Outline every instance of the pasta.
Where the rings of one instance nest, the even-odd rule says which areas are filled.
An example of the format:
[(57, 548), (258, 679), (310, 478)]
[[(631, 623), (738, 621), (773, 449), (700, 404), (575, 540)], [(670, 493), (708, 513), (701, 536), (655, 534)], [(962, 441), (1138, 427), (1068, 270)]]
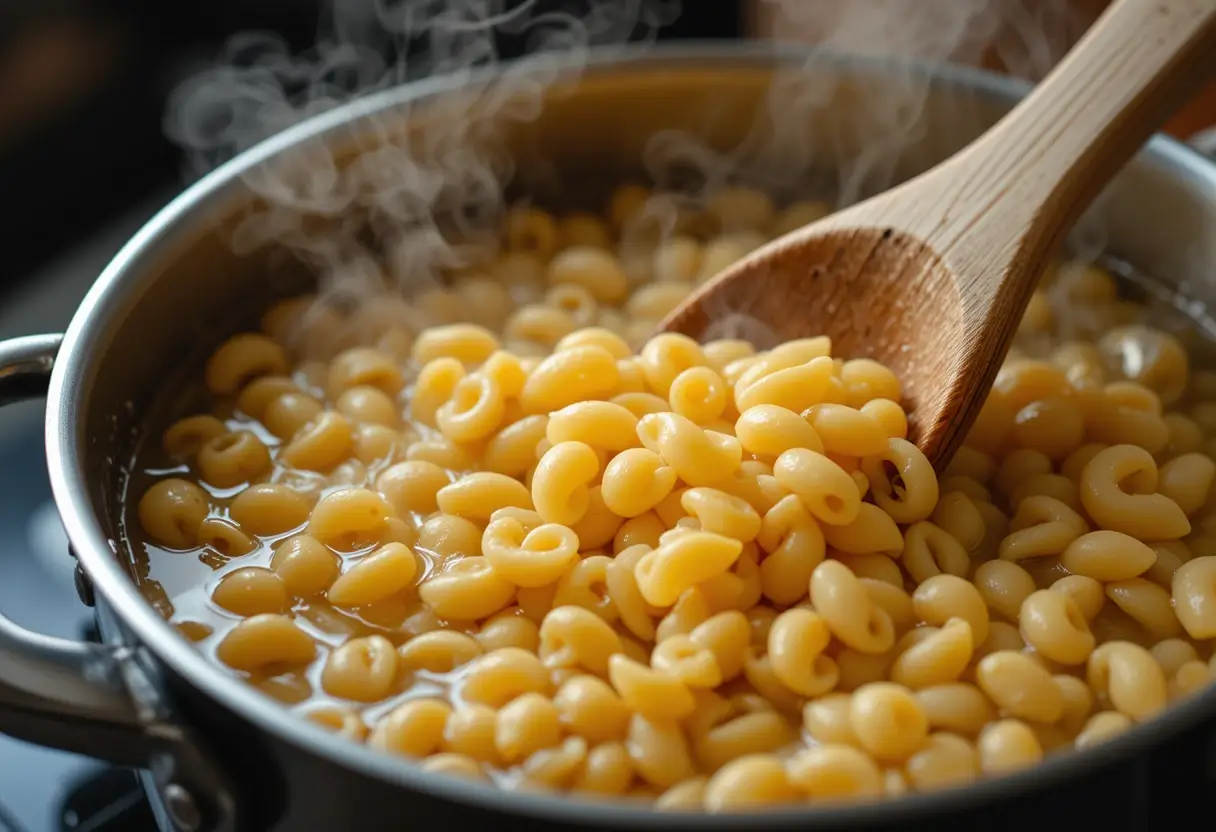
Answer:
[[(674, 232), (642, 245), (637, 227), (655, 195), (634, 186), (616, 190), (604, 217), (512, 208), (501, 232), (502, 249), (409, 298), (347, 314), (309, 297), (286, 300), (265, 315), (262, 332), (236, 334), (214, 351), (201, 376), (208, 410), (180, 414), (141, 452), (137, 494), (126, 521), (143, 590), (177, 629), (230, 673), (281, 699), (313, 725), (443, 775), (600, 798), (649, 800), (657, 811), (751, 811), (782, 804), (867, 800), (958, 785), (1031, 767), (1050, 754), (1102, 744), (1207, 685), (1216, 671), (1216, 557), (1209, 555), (1216, 530), (1216, 375), (1194, 371), (1179, 340), (1146, 324), (1069, 328), (1054, 299), (1094, 305), (1110, 321), (1129, 307), (1103, 269), (1065, 267), (1045, 277), (966, 444), (939, 476), (913, 442), (898, 375), (873, 359), (834, 355), (830, 339), (812, 336), (767, 348), (730, 333), (703, 343), (654, 328), (699, 282), (781, 230), (827, 212), (818, 202), (779, 208), (759, 190), (726, 188), (695, 213), (673, 208)], [(339, 336), (345, 320), (364, 339)]]

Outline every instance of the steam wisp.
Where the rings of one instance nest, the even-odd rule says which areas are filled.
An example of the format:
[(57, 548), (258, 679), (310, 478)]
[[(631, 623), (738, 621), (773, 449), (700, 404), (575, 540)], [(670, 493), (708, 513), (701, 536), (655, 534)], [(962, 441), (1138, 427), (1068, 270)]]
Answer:
[[(441, 76), (452, 79), (454, 92), (372, 116), (359, 132), (357, 153), (347, 158), (347, 134), (318, 137), (246, 173), (245, 180), (261, 201), (240, 223), (231, 241), (239, 254), (270, 246), (293, 253), (319, 276), (322, 297), (358, 301), (393, 288), (412, 296), (440, 285), (445, 276), (493, 259), (505, 205), (504, 191), (522, 160), (512, 158), (500, 138), (505, 126), (536, 119), (555, 80), (576, 80), (592, 50), (609, 51), (630, 42), (650, 42), (679, 12), (676, 0), (584, 0), (575, 3), (493, 0), (359, 0), (331, 4), (316, 49), (295, 56), (272, 34), (243, 34), (232, 39), (215, 65), (190, 78), (173, 96), (165, 124), (169, 135), (187, 151), (193, 173), (203, 173), (282, 129), (347, 102), (408, 82)], [(1085, 20), (1071, 5), (1018, 0), (967, 0), (931, 4), (913, 0), (757, 0), (761, 13), (778, 19), (773, 31), (798, 35), (820, 47), (810, 57), (777, 72), (743, 142), (732, 148), (713, 147), (694, 131), (661, 131), (650, 139), (642, 161), (656, 191), (622, 235), (621, 257), (645, 256), (658, 242), (687, 231), (723, 189), (737, 184), (757, 188), (782, 202), (813, 197), (839, 207), (891, 186), (927, 160), (912, 158), (933, 121), (978, 126), (976, 108), (961, 97), (948, 113), (925, 114), (931, 101), (929, 76), (916, 64), (977, 63), (994, 54), (1014, 75), (1037, 80), (1061, 57)], [(713, 335), (769, 341), (768, 332), (742, 309), (720, 310)], [(823, 60), (825, 54), (888, 62), (879, 83), (861, 85)], [(1099, 203), (1074, 233), (1084, 255), (1096, 256), (1103, 248)], [(506, 63), (501, 58), (505, 41), (522, 47), (523, 57)]]

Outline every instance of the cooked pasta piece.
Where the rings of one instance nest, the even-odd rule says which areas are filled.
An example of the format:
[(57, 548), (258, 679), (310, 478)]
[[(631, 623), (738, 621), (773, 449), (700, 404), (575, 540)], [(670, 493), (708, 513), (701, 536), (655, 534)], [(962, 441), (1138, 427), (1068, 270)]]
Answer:
[[(656, 810), (730, 812), (899, 797), (1022, 770), (1065, 747), (1092, 748), (1194, 694), (1214, 678), (1216, 625), (1216, 372), (1192, 367), (1185, 340), (1133, 320), (1113, 278), (1099, 267), (1070, 265), (1043, 279), (976, 423), (948, 467), (937, 473), (919, 448), (896, 370), (812, 336), (774, 345), (742, 315), (715, 323), (704, 343), (656, 327), (702, 281), (773, 236), (828, 212), (819, 202), (780, 206), (750, 187), (727, 187), (698, 205), (635, 185), (615, 190), (604, 217), (519, 205), (508, 210), (494, 251), (481, 251), (408, 298), (379, 297), (350, 309), (310, 295), (277, 303), (257, 331), (234, 334), (206, 361), (199, 394), (141, 450), (126, 528), (141, 589), (179, 632), (230, 672), (291, 705), (311, 724), (434, 773), (519, 788), (651, 802)], [(1101, 325), (1079, 324), (1070, 311), (1083, 306)]]

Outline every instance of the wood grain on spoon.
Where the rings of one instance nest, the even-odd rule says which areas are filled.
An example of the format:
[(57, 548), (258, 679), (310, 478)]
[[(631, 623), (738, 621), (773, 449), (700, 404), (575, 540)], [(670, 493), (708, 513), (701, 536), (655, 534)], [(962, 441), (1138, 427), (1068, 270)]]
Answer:
[(1103, 186), (1180, 103), (1216, 70), (1216, 0), (1122, 0), (1112, 5), (1074, 49), (1032, 93), (980, 139), (944, 163), (899, 187), (789, 234), (754, 252), (703, 286), (663, 322), (663, 329), (701, 338), (717, 318), (744, 311), (769, 327), (782, 340), (825, 334), (832, 337), (834, 355), (873, 358), (890, 366), (902, 380), (912, 437), (940, 471), (963, 440), (985, 398), (1040, 274), (1069, 228)]

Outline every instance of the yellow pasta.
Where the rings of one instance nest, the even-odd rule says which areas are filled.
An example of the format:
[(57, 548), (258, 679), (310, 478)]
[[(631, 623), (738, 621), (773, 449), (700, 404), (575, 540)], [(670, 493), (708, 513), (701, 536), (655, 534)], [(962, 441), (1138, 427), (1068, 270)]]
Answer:
[(395, 516), (393, 509), (379, 494), (363, 488), (342, 488), (324, 497), (313, 509), (308, 521), (307, 532), (316, 539), (335, 548), (348, 551), (359, 548), (384, 530), (389, 520)]
[(637, 447), (640, 443), (637, 434), (638, 417), (622, 405), (603, 401), (577, 402), (549, 415), (545, 436), (553, 446), (563, 442), (580, 442), (599, 449), (615, 452)]
[(483, 327), (470, 324), (453, 324), (444, 326), (430, 327), (421, 332), (413, 342), (412, 358), (423, 365), (438, 358), (454, 358), (467, 365), (477, 365), (485, 361), (498, 349), (499, 343), (493, 333)]
[(550, 412), (577, 402), (604, 398), (614, 391), (620, 377), (616, 362), (611, 353), (602, 347), (587, 345), (556, 352), (544, 360), (530, 373), (520, 394), (520, 404), (527, 413)]
[(671, 606), (683, 591), (726, 572), (742, 552), (742, 544), (737, 540), (709, 532), (692, 531), (675, 538), (640, 558), (635, 570), (640, 591), (647, 602), (659, 606)]
[(288, 592), (299, 598), (306, 598), (325, 592), (339, 576), (341, 568), (340, 560), (334, 553), (314, 538), (304, 535), (294, 535), (277, 544), (270, 562), (270, 567), (280, 578)]
[(327, 692), (336, 697), (366, 702), (379, 701), (389, 695), (396, 681), (398, 669), (398, 656), (391, 643), (382, 636), (369, 636), (348, 641), (340, 646), (329, 655), (322, 676), (322, 685)]
[(1114, 604), (1156, 638), (1168, 638), (1181, 634), (1182, 628), (1175, 613), (1170, 592), (1144, 578), (1134, 578), (1129, 580), (1107, 583), (1105, 589), (1106, 595)]
[(212, 601), (218, 606), (239, 616), (245, 617), (270, 613), (285, 613), (288, 606), (288, 591), (285, 584), (276, 572), (260, 567), (245, 567), (229, 573), (220, 581), (212, 594)]
[(902, 762), (921, 748), (928, 736), (928, 721), (922, 708), (910, 691), (899, 685), (888, 683), (874, 683), (862, 687), (851, 696), (849, 719), (852, 730), (863, 748), (877, 759), (889, 762)]
[(740, 700), (709, 699), (706, 709), (715, 718), (723, 714), (730, 714), (721, 722), (705, 728), (697, 721), (698, 713), (688, 720), (693, 737), (693, 748), (697, 762), (707, 770), (718, 770), (732, 761), (750, 754), (778, 752), (794, 741), (794, 732), (784, 715), (763, 707), (747, 710), (748, 704)]
[(424, 670), (436, 673), (446, 673), (473, 660), (484, 652), (478, 641), (467, 635), (458, 632), (438, 630), (417, 635), (398, 648), (399, 666), (404, 671)]
[[(901, 438), (890, 438), (887, 442), (887, 452), (863, 460), (862, 469), (870, 481), (875, 503), (898, 523), (912, 523), (929, 517), (937, 502), (940, 490), (936, 475), (927, 459), (915, 445)], [(899, 487), (895, 486), (888, 474), (884, 463), (890, 463), (898, 473)]]
[[(353, 422), (382, 425), (386, 427), (396, 427), (400, 421), (399, 407), (392, 397), (377, 388), (370, 386), (356, 386), (345, 390), (337, 399), (336, 409)], [(272, 402), (263, 418), (274, 433), (282, 437), (290, 437), (301, 427), (320, 413), (321, 405), (313, 399), (288, 393)], [(282, 425), (278, 430), (269, 422), (278, 420)], [(277, 414), (272, 420), (271, 413)]]
[[(925, 582), (938, 575), (964, 576), (970, 568), (970, 559), (965, 549), (953, 536), (931, 522), (923, 521), (912, 524), (905, 532), (903, 542), (903, 558), (905, 567), (916, 581)], [(888, 532), (893, 542), (887, 546), (894, 546), (894, 535)]]
[(405, 384), (404, 374), (389, 355), (376, 350), (363, 347), (354, 347), (337, 355), (329, 365), (327, 376), (327, 389), (330, 396), (336, 398), (344, 391), (352, 387), (365, 385), (379, 389), (390, 395), (396, 395)]
[(1097, 695), (1108, 698), (1114, 709), (1132, 719), (1142, 720), (1156, 714), (1167, 703), (1167, 681), (1160, 667), (1149, 652), (1138, 645), (1121, 641), (1110, 641), (1096, 648), (1090, 656), (1087, 665), (1087, 675), (1090, 686)]
[(735, 405), (740, 413), (759, 405), (775, 405), (797, 412), (801, 412), (817, 404), (821, 403), (832, 379), (833, 363), (828, 356), (820, 356), (792, 366), (758, 365), (762, 371), (753, 378), (742, 378), (735, 388)]
[(912, 689), (919, 689), (954, 681), (963, 673), (972, 657), (975, 644), (970, 626), (963, 618), (949, 619), (941, 628), (923, 628), (915, 632), (917, 640), (899, 653), (890, 667), (890, 676), (893, 681)]
[(801, 795), (791, 781), (780, 759), (773, 755), (754, 754), (741, 757), (722, 767), (706, 784), (703, 800), (708, 811), (738, 811), (793, 802)]
[(592, 447), (582, 442), (568, 441), (552, 446), (540, 459), (532, 478), (531, 495), (537, 511), (545, 521), (570, 526), (582, 519), (590, 506), (590, 485), (600, 471), (600, 461)]
[[(234, 497), (229, 506), (229, 517), (248, 533), (261, 536), (275, 536), (298, 528), (308, 521), (311, 505), (308, 499), (296, 491), (281, 485), (265, 483), (250, 486)], [(162, 486), (175, 481), (162, 481)]]
[[(284, 394), (304, 392), (291, 377), (283, 375), (263, 375), (245, 384), (238, 395), (236, 404), (239, 411), (255, 419), (261, 419), (269, 405)], [(175, 435), (184, 438), (195, 437), (189, 444), (195, 445), (194, 450), (204, 441), (226, 431), (223, 422), (213, 417), (197, 416), (179, 420), (166, 431), (162, 440), (170, 454), (176, 456), (189, 449), (171, 441)], [(202, 435), (198, 431), (204, 426)]]
[(651, 655), (651, 664), (654, 669), (675, 677), (691, 689), (713, 689), (722, 683), (722, 674), (713, 651), (693, 641), (689, 636), (677, 634), (665, 639), (656, 645)]
[(482, 536), (481, 548), (485, 558), (495, 573), (519, 587), (540, 587), (552, 584), (562, 576), (577, 557), (579, 540), (574, 532), (567, 527), (555, 524), (545, 524), (527, 528), (519, 519), (506, 515), (491, 521)]
[[(1190, 524), (1179, 505), (1163, 494), (1151, 492), (1157, 486), (1158, 468), (1150, 453), (1142, 448), (1127, 444), (1113, 446), (1098, 453), (1084, 468), (1081, 475), (1081, 498), (1086, 510), (1103, 528), (1125, 533), (1134, 538), (1157, 540), (1171, 540), (1185, 536), (1190, 530)], [(1149, 493), (1127, 493), (1120, 485), (1134, 479), (1140, 480)]]
[(980, 774), (980, 760), (977, 751), (967, 739), (950, 733), (938, 732), (929, 737), (925, 746), (907, 760), (903, 769), (910, 785), (920, 790), (926, 790), (962, 784), (974, 779)]
[(883, 792), (882, 773), (877, 763), (867, 753), (849, 745), (825, 744), (809, 748), (788, 762), (790, 780), (812, 799), (828, 800), (855, 799), (879, 796)]
[(984, 657), (977, 666), (976, 677), (978, 685), (998, 706), (1013, 716), (1050, 724), (1060, 718), (1064, 711), (1065, 701), (1062, 693), (1047, 670), (1024, 654), (1008, 650), (1000, 650)]
[(1194, 559), (1179, 567), (1172, 579), (1172, 594), (1173, 606), (1179, 620), (1192, 639), (1204, 639), (1216, 637), (1216, 557), (1208, 556)]
[(658, 330), (658, 323), (705, 280), (779, 232), (827, 212), (819, 202), (777, 206), (763, 192), (735, 185), (695, 200), (631, 185), (614, 191), (605, 216), (511, 206), (491, 251), (460, 239), (461, 258), (422, 290), (343, 307), (313, 295), (283, 300), (263, 316), (262, 331), (233, 334), (207, 360), (200, 387), (139, 453), (125, 528), (139, 585), (176, 630), (225, 668), (337, 736), (401, 757), (431, 776), (467, 777), (504, 787), (649, 802), (658, 810), (730, 812), (899, 797), (1025, 769), (1064, 749), (1094, 747), (1198, 692), (1212, 680), (1211, 640), (1216, 639), (1216, 373), (1192, 366), (1182, 340), (1134, 320), (1140, 311), (1101, 267), (1068, 265), (1043, 278), (977, 421), (953, 459), (938, 473), (922, 452), (897, 370), (815, 336), (776, 344), (741, 314), (711, 319), (704, 341)]
[(684, 370), (671, 383), (668, 396), (672, 411), (699, 424), (709, 424), (721, 417), (728, 403), (728, 388), (726, 383), (711, 367), (697, 366)]
[(198, 543), (198, 529), (209, 513), (209, 505), (206, 493), (196, 484), (177, 478), (171, 478), (160, 481), (147, 490), (141, 498), (138, 507), (139, 522), (148, 536), (158, 543), (176, 549), (187, 549)]
[(1021, 630), (1028, 644), (1042, 655), (1060, 664), (1073, 665), (1084, 663), (1094, 649), (1095, 639), (1080, 608), (1068, 594), (1048, 589), (1033, 592), (1023, 601), (1018, 618)]
[(773, 474), (779, 483), (800, 498), (808, 510), (818, 519), (833, 526), (845, 526), (856, 521), (862, 509), (860, 494), (855, 483), (841, 467), (824, 455), (805, 448), (795, 448), (782, 453), (774, 463)]
[(550, 264), (548, 276), (552, 284), (570, 283), (585, 288), (601, 302), (612, 303), (621, 301), (628, 292), (628, 278), (611, 254), (599, 248), (584, 246), (573, 246), (560, 253)]
[(565, 606), (555, 608), (545, 615), (539, 630), (540, 642), (538, 654), (547, 666), (553, 669), (575, 668), (603, 677), (608, 673), (609, 658), (622, 651), (620, 636), (604, 620), (589, 610), (576, 606)]
[(978, 743), (981, 765), (985, 773), (1004, 773), (1028, 767), (1040, 761), (1044, 753), (1033, 730), (1023, 722), (1015, 719), (1008, 719), (991, 723), (984, 728), (980, 735)]
[(536, 462), (536, 449), (539, 442), (547, 436), (548, 415), (538, 414), (524, 417), (499, 430), (486, 445), (482, 462), (486, 470), (512, 477), (519, 477), (529, 470)]
[(849, 646), (862, 652), (874, 654), (885, 652), (894, 645), (894, 626), (889, 614), (872, 600), (865, 587), (853, 573), (837, 561), (827, 560), (816, 567), (811, 577), (809, 595), (813, 607), (826, 622), (833, 635)]
[(196, 463), (203, 481), (219, 488), (229, 488), (252, 481), (270, 465), (270, 454), (264, 443), (251, 431), (239, 431), (220, 435), (203, 444), (197, 455)]
[(506, 407), (506, 397), (495, 379), (477, 373), (463, 377), (455, 384), (447, 401), (436, 410), (435, 417), (436, 425), (445, 436), (454, 442), (471, 443), (488, 438), (502, 421)]
[(882, 454), (888, 450), (888, 436), (879, 423), (867, 414), (844, 405), (826, 403), (814, 405), (806, 410), (804, 417), (822, 441), (825, 451), (846, 456), (867, 457)]
[(715, 489), (702, 487), (685, 489), (681, 494), (681, 504), (690, 516), (697, 519), (702, 530), (738, 540), (744, 543), (754, 540), (761, 531), (762, 521), (760, 515), (745, 500)]
[(926, 716), (930, 727), (949, 731), (968, 736), (979, 734), (995, 718), (995, 710), (991, 702), (981, 690), (972, 684), (961, 682), (950, 682), (924, 687), (915, 692), (915, 696)]
[(316, 646), (312, 639), (286, 616), (274, 614), (261, 614), (246, 619), (232, 629), (218, 645), (216, 655), (221, 662), (238, 671), (253, 672), (269, 666), (299, 665), (309, 663), (315, 656)]
[(714, 485), (723, 479), (742, 462), (742, 447), (735, 437), (714, 431), (703, 429), (690, 420), (675, 413), (659, 413), (645, 415), (638, 421), (637, 432), (643, 446), (661, 457), (675, 472), (680, 479), (692, 486)]
[(208, 389), (216, 395), (233, 395), (244, 384), (260, 376), (285, 373), (287, 369), (287, 358), (281, 346), (268, 337), (257, 334), (247, 333), (234, 336), (223, 343), (210, 357), (204, 369), (204, 379)]
[(474, 621), (488, 617), (500, 611), (508, 605), (515, 593), (516, 586), (496, 571), (485, 557), (467, 557), (454, 562), (446, 571), (432, 575), (419, 585), (417, 593), (440, 619), (452, 621)]
[(625, 518), (633, 518), (644, 514), (659, 504), (671, 491), (677, 480), (676, 473), (657, 452), (643, 448), (632, 448), (617, 454), (604, 469), (602, 481), (602, 494), (605, 504), (616, 514)]
[(835, 687), (839, 672), (835, 662), (823, 653), (832, 638), (826, 622), (812, 611), (795, 608), (779, 615), (770, 630), (768, 638), (768, 653), (775, 673), (787, 687), (805, 696), (815, 696), (825, 693)]
[(369, 741), (371, 745), (384, 751), (414, 758), (422, 758), (434, 753), (442, 747), (446, 725), (452, 713), (451, 707), (445, 703), (434, 699), (415, 699), (404, 703), (379, 720), (373, 728)]
[(1061, 555), (1060, 562), (1069, 572), (1106, 582), (1131, 580), (1146, 571), (1156, 562), (1156, 554), (1153, 549), (1134, 537), (1115, 531), (1101, 530), (1084, 535), (1071, 542)]

